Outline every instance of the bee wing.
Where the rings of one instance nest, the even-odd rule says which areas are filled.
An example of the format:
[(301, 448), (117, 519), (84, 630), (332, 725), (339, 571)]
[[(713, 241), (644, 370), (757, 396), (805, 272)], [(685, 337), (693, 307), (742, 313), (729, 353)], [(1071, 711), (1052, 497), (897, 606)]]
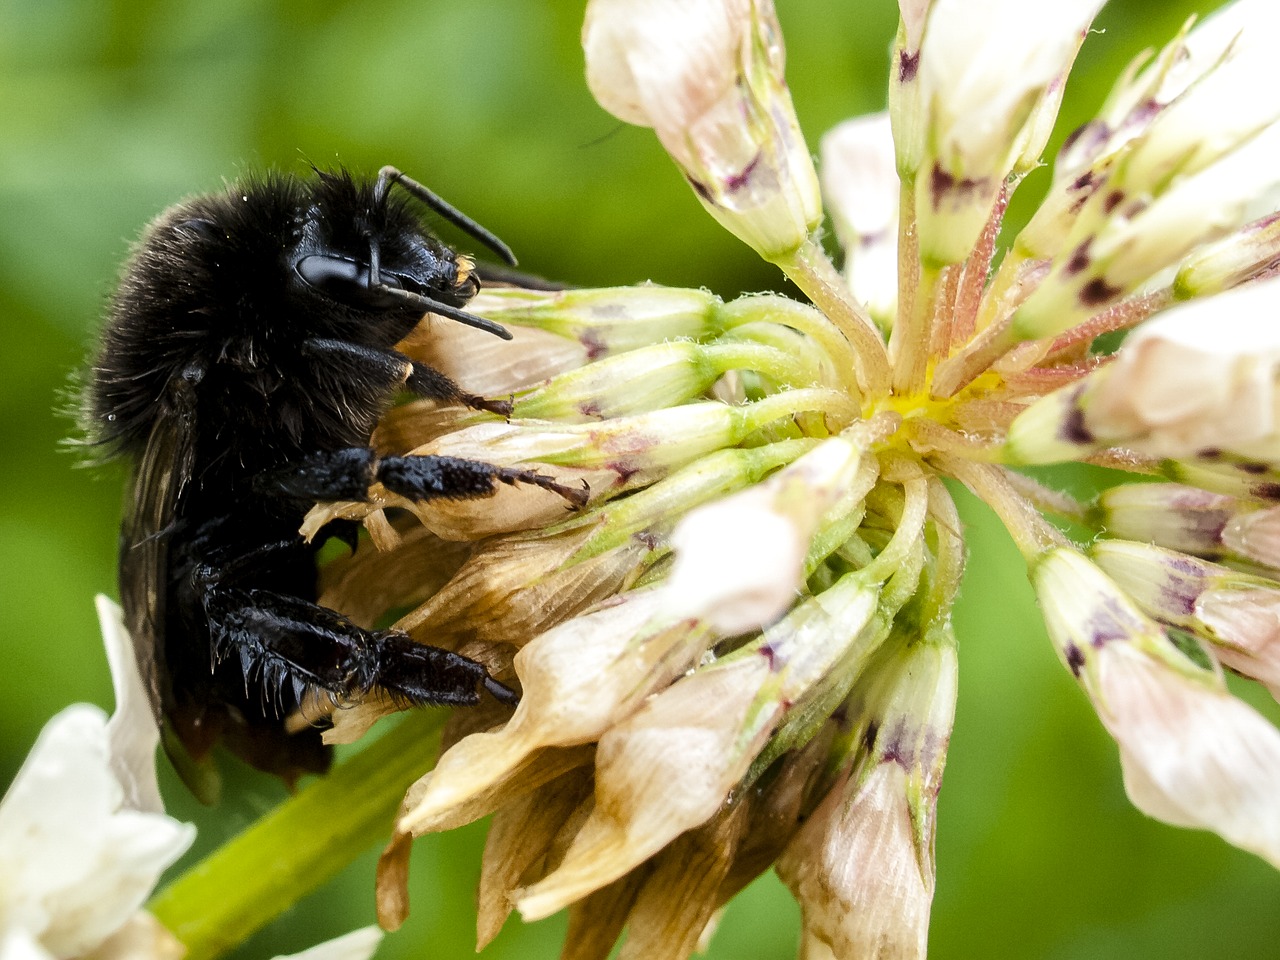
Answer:
[(165, 691), (164, 632), (168, 562), (168, 543), (179, 494), (190, 478), (193, 458), (193, 416), (174, 410), (162, 410), (156, 421), (134, 472), (131, 492), (121, 530), (119, 575), (122, 604), (127, 627), (133, 637), (138, 666), (158, 722), (163, 720), (163, 703)]

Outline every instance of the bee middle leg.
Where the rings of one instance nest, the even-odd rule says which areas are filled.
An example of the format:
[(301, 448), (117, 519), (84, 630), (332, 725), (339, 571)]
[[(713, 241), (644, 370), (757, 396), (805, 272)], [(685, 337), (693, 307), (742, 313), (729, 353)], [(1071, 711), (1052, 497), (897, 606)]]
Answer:
[(260, 475), (254, 479), (254, 490), (259, 494), (307, 502), (322, 501), (365, 501), (370, 483), (381, 482), (388, 490), (415, 501), (438, 499), (474, 499), (494, 495), (497, 483), (534, 485), (555, 493), (576, 507), (584, 506), (590, 496), (587, 487), (571, 487), (531, 469), (505, 467), (476, 460), (436, 455), (377, 457), (368, 447), (351, 447), (316, 453)]
[(534, 485), (555, 493), (575, 507), (582, 507), (588, 502), (589, 490), (585, 487), (571, 487), (533, 470), (499, 466), (485, 462), (447, 456), (426, 455), (420, 456), (386, 457), (378, 462), (375, 473), (377, 480), (390, 490), (412, 500), (479, 498), (494, 495), (497, 483)]

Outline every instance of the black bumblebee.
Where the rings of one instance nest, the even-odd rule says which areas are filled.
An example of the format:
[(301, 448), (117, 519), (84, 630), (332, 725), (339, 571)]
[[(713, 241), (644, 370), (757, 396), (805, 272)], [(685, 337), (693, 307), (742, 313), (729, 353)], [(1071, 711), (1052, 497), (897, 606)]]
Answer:
[(198, 794), (209, 785), (206, 757), (218, 741), (255, 766), (291, 781), (303, 772), (323, 772), (329, 759), (316, 728), (288, 734), (283, 721), (313, 688), (340, 701), (379, 689), (408, 704), (474, 704), (482, 687), (503, 701), (515, 696), (470, 659), (390, 631), (368, 631), (317, 603), (315, 554), (326, 537), (338, 536), (354, 546), (355, 525), (336, 521), (310, 544), (297, 531), (315, 500), (363, 500), (372, 481), (414, 499), (485, 497), (500, 483), (535, 483), (575, 500), (581, 497), (541, 475), (452, 457), (376, 457), (367, 444), (378, 419), (399, 390), (506, 415), (510, 404), (466, 394), (447, 377), (400, 354), (393, 348), (429, 311), (508, 339), (505, 329), (462, 309), (480, 286), (474, 265), (432, 236), (411, 204), (415, 199), (514, 264), (510, 251), (500, 240), (419, 184), (388, 166), (374, 180), (317, 171), (314, 180), (269, 174), (178, 204), (159, 216), (147, 229), (125, 268), (88, 380), (81, 414), (90, 440), (106, 455), (132, 457), (134, 472), (121, 532), (119, 582), (126, 618), (171, 757)]

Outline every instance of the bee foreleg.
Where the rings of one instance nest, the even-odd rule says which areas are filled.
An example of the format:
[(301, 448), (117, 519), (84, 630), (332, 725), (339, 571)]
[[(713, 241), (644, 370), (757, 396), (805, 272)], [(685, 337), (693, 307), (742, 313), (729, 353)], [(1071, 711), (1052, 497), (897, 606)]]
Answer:
[(466, 392), (451, 379), (428, 365), (415, 362), (394, 350), (383, 350), (331, 338), (311, 338), (302, 343), (303, 355), (333, 369), (342, 379), (379, 386), (388, 393), (401, 386), (417, 396), (495, 413), (506, 418), (513, 408), (510, 400), (491, 400)]

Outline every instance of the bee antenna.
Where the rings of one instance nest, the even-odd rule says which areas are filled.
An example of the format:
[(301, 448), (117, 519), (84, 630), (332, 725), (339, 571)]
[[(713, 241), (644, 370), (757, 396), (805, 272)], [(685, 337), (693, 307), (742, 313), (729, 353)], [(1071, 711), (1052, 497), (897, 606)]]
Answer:
[(516, 257), (508, 245), (490, 231), (427, 188), (403, 173), (397, 168), (387, 165), (379, 171), (375, 188), (375, 198), (380, 203), (385, 199), (392, 183), (398, 183), (411, 195), (438, 214), (497, 254), (503, 261), (512, 266), (517, 264)]
[(512, 334), (503, 326), (495, 322), (410, 291), (379, 284), (376, 288), (379, 292), (429, 311), (497, 336), (505, 340), (512, 340)]

